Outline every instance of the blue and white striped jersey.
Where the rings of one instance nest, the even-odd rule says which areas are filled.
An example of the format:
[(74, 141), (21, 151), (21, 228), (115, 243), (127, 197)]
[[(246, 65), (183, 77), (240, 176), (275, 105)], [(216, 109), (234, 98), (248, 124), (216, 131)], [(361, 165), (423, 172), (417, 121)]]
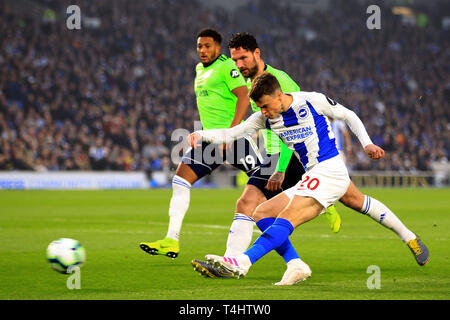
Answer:
[(232, 128), (199, 131), (204, 141), (215, 143), (228, 143), (240, 137), (258, 130), (267, 128), (275, 132), (289, 148), (293, 150), (296, 155), (306, 169), (310, 168), (318, 163), (337, 156), (339, 152), (336, 146), (335, 137), (328, 117), (344, 121), (358, 138), (363, 147), (372, 143), (361, 121), (355, 113), (320, 93), (314, 92), (295, 92), (287, 93), (293, 97), (293, 101), (288, 109), (272, 119), (267, 118), (260, 112), (255, 113), (244, 122)]

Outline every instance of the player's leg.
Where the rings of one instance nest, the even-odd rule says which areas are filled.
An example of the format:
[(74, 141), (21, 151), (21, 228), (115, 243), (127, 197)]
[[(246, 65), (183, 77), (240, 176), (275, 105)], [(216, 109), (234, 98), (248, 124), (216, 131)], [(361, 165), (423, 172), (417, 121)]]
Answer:
[[(242, 254), (248, 247), (251, 243), (253, 232), (253, 228), (254, 222), (251, 216), (256, 207), (266, 199), (265, 194), (261, 192), (259, 184), (252, 183), (255, 173), (258, 172), (262, 163), (261, 156), (258, 149), (251, 139), (242, 138), (234, 142), (231, 149), (227, 148), (226, 158), (227, 162), (237, 169), (246, 173), (250, 178), (242, 194), (236, 202), (234, 217), (228, 235), (226, 246), (225, 256), (232, 256)], [(212, 266), (205, 262), (200, 260), (192, 260), (191, 263), (196, 271), (205, 276), (214, 278), (219, 277), (229, 277), (229, 272)]]
[[(248, 248), (251, 243), (253, 232), (253, 228), (254, 220), (252, 216), (257, 206), (278, 193), (269, 191), (265, 187), (270, 176), (261, 173), (271, 165), (271, 158), (269, 155), (263, 164), (260, 164), (258, 168), (254, 169), (252, 174), (249, 179), (241, 196), (237, 201), (234, 219), (228, 236), (227, 245), (225, 256), (235, 256), (241, 254)], [(241, 161), (235, 167), (244, 171), (251, 168), (240, 165), (242, 163), (246, 156), (244, 155), (240, 157)], [(247, 151), (250, 155), (251, 158), (257, 158), (255, 150), (251, 154)], [(247, 144), (247, 149), (252, 146), (244, 141), (244, 148)]]
[(374, 220), (385, 227), (390, 229), (396, 233), (402, 241), (407, 242), (416, 238), (416, 235), (405, 226), (392, 211), (379, 201), (367, 195), (362, 194), (352, 181), (344, 196), (339, 200), (345, 205), (372, 218)]
[[(264, 191), (271, 199), (264, 202), (265, 197), (262, 191), (255, 186), (264, 187), (268, 181), (257, 175), (253, 175), (249, 181), (250, 184), (247, 185), (242, 196), (245, 198), (250, 198), (254, 197), (260, 199), (261, 203), (254, 211), (253, 218), (250, 222), (243, 217), (234, 220), (228, 239), (226, 257), (239, 255), (247, 249), (251, 242), (253, 227), (253, 219), (255, 219), (257, 227), (263, 232), (271, 226), (280, 212), (288, 205), (290, 198), (283, 193), (278, 194), (274, 198), (272, 193), (266, 190)], [(275, 285), (291, 285), (305, 279), (304, 275), (306, 268), (306, 273), (311, 274), (310, 269), (300, 258), (289, 239), (288, 239), (275, 250), (284, 259), (287, 264), (287, 269), (281, 281)], [(205, 265), (202, 261), (194, 260), (190, 263), (192, 263), (194, 270), (204, 275), (211, 277), (217, 277), (223, 275), (223, 277), (230, 277), (229, 271), (209, 265)]]
[(168, 256), (172, 258), (178, 257), (179, 249), (179, 236), (184, 217), (189, 207), (190, 201), (190, 190), (192, 185), (198, 178), (195, 172), (187, 165), (181, 162), (178, 166), (176, 173), (172, 180), (172, 194), (169, 206), (169, 224), (167, 233), (165, 238), (154, 242), (144, 242), (140, 243), (141, 249), (150, 254), (155, 255), (159, 254)]
[(263, 193), (258, 188), (251, 184), (247, 184), (242, 194), (236, 203), (235, 213), (234, 218), (229, 231), (225, 256), (233, 256), (241, 254), (248, 248), (251, 243), (253, 232), (253, 227), (254, 221), (252, 218), (252, 213), (260, 203), (264, 202), (266, 199)]
[[(225, 256), (236, 256), (241, 254), (248, 248), (251, 243), (253, 235), (253, 229), (254, 221), (251, 214), (259, 204), (265, 201), (266, 199), (263, 193), (255, 186), (251, 184), (247, 184), (241, 196), (236, 203), (236, 208), (234, 218), (229, 231), (227, 240)], [(192, 260), (191, 263), (194, 268), (194, 270), (204, 276), (214, 278), (230, 278), (230, 273), (223, 269), (214, 267), (206, 262), (199, 260)]]
[(277, 248), (285, 242), (293, 231), (295, 227), (314, 218), (323, 211), (323, 206), (314, 199), (309, 197), (294, 196), (286, 208), (284, 208), (271, 226), (265, 230), (261, 236), (255, 241), (251, 248), (242, 254), (236, 257), (223, 257), (211, 255), (206, 256), (207, 260), (216, 266), (220, 266), (232, 273), (234, 277), (239, 278), (245, 276), (252, 265), (273, 249)]
[(183, 219), (190, 205), (190, 190), (192, 185), (198, 180), (198, 176), (191, 167), (181, 162), (178, 166), (174, 177), (172, 181), (172, 195), (169, 206), (169, 225), (166, 237), (167, 238), (173, 239), (178, 241)]
[[(254, 222), (251, 216), (256, 207), (262, 202), (266, 200), (265, 196), (258, 187), (257, 185), (251, 183), (247, 183), (246, 187), (236, 203), (234, 215), (227, 241), (226, 256), (230, 255), (232, 256), (240, 254), (246, 250), (250, 244), (252, 239)], [(252, 181), (252, 176), (258, 172), (262, 163), (262, 158), (256, 144), (249, 138), (241, 138), (234, 142), (231, 149), (227, 149), (226, 160), (235, 168), (244, 172), (250, 177), (249, 181)]]
[(414, 255), (416, 260), (419, 265), (425, 265), (427, 262), (429, 257), (429, 253), (427, 248), (417, 236), (417, 235), (407, 228), (395, 214), (386, 206), (381, 202), (374, 198), (367, 195), (362, 194), (352, 181), (344, 196), (339, 200), (346, 206), (364, 214), (367, 215), (380, 224), (396, 233), (401, 240), (406, 243)]
[[(290, 197), (286, 194), (294, 189), (290, 189), (290, 190), (279, 194), (276, 196), (258, 206), (255, 211), (253, 215), (253, 219), (255, 220), (256, 224), (261, 231), (264, 232), (273, 225), (279, 215), (288, 205), (290, 201)], [(282, 257), (288, 265), (291, 260), (299, 259), (299, 256), (289, 239), (288, 239), (274, 250)]]
[[(292, 285), (300, 281), (303, 281), (312, 274), (311, 270), (307, 264), (303, 262), (289, 239), (286, 240), (286, 241), (274, 250), (285, 260), (287, 267), (280, 281), (274, 284), (277, 285)], [(262, 232), (266, 231), (275, 221), (277, 216), (286, 208), (290, 201), (290, 197), (286, 193), (290, 192), (294, 189), (289, 190), (284, 193), (281, 193), (258, 206), (253, 215), (253, 217), (257, 225)]]
[[(297, 158), (293, 155), (286, 170), (285, 179), (282, 185), (282, 189), (286, 190), (294, 186), (301, 180), (303, 175), (305, 172), (303, 166)], [(335, 233), (339, 232), (341, 225), (341, 218), (335, 206), (331, 205), (325, 210), (324, 216), (326, 219), (331, 230)]]
[(363, 207), (364, 201), (364, 196), (354, 184), (352, 180), (346, 192), (342, 198), (339, 201), (349, 208), (350, 208), (356, 211), (360, 212)]
[[(254, 263), (267, 253), (283, 244), (288, 238), (294, 229), (297, 226), (317, 217), (323, 211), (323, 206), (315, 199), (310, 197), (294, 196), (289, 202), (287, 206), (281, 211), (271, 226), (266, 229), (263, 234), (258, 238), (250, 249), (245, 252), (252, 264)], [(286, 201), (287, 196), (283, 194), (281, 197)], [(273, 200), (276, 201), (275, 197)]]
[[(275, 218), (287, 205), (290, 199), (278, 191), (268, 191), (265, 187), (271, 174), (262, 174), (273, 172), (270, 169), (273, 157), (269, 156), (264, 164), (252, 174), (242, 195), (237, 203), (237, 208), (236, 212), (246, 212), (247, 216), (251, 216), (252, 218), (240, 215), (237, 215), (238, 218), (243, 220), (235, 220), (234, 223), (245, 226), (241, 228), (241, 234), (229, 232), (228, 243), (232, 243), (232, 239), (237, 238), (236, 250), (230, 249), (230, 246), (227, 246), (227, 251), (224, 256), (236, 256), (242, 253), (247, 249), (251, 242), (253, 226), (253, 222), (255, 213), (258, 215), (265, 214), (264, 219), (258, 217), (257, 226), (263, 232), (275, 222)], [(289, 240), (276, 251), (284, 258), (286, 263), (293, 259), (299, 258), (295, 250)], [(263, 201), (267, 199), (273, 199), (275, 196), (276, 200)], [(291, 165), (291, 174), (295, 174), (292, 171), (293, 167)], [(287, 198), (286, 201), (278, 198)], [(256, 208), (260, 203), (259, 210)], [(302, 178), (300, 176), (296, 182)], [(302, 175), (303, 169), (300, 173)]]
[(144, 242), (140, 243), (140, 248), (146, 252), (153, 255), (165, 255), (172, 258), (177, 257), (179, 252), (179, 238), (183, 220), (186, 213), (189, 207), (190, 201), (190, 191), (191, 187), (197, 180), (210, 173), (220, 165), (220, 163), (207, 164), (203, 159), (204, 150), (208, 148), (211, 149), (212, 156), (216, 155), (214, 149), (209, 144), (203, 143), (201, 148), (195, 149), (191, 149), (186, 152), (177, 168), (176, 173), (172, 180), (172, 194), (169, 205), (169, 224), (166, 238), (152, 242)]
[[(233, 272), (235, 277), (241, 277), (247, 273), (251, 265), (273, 249), (277, 248), (285, 242), (295, 227), (312, 219), (324, 212), (326, 208), (338, 201), (345, 193), (350, 183), (350, 179), (345, 165), (339, 157), (335, 157), (317, 164), (307, 172), (296, 186), (283, 192), (287, 197), (291, 199), (287, 206), (279, 214), (271, 226), (267, 228), (259, 238), (254, 243), (251, 248), (242, 254), (236, 257), (223, 257), (211, 255), (206, 256), (207, 260)], [(259, 217), (257, 212), (255, 218)], [(263, 208), (264, 204), (259, 207)]]

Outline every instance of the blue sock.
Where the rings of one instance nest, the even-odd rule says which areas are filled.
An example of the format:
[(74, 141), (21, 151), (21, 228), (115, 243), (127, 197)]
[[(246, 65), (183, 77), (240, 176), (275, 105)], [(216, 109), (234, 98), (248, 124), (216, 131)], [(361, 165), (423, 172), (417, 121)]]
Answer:
[[(275, 249), (275, 251), (281, 256), (282, 256), (286, 263), (293, 259), (299, 258), (299, 256), (289, 239), (288, 239)], [(263, 232), (269, 228), (276, 220), (276, 219), (272, 217), (270, 217), (259, 220), (256, 224), (261, 231)]]
[(267, 217), (269, 218), (264, 218), (255, 223), (262, 232), (263, 232), (267, 229), (274, 223), (276, 219), (272, 217)]
[(266, 229), (263, 233), (254, 243), (251, 248), (244, 252), (249, 257), (252, 264), (258, 260), (266, 254), (272, 250), (278, 247), (286, 241), (294, 229), (291, 223), (287, 219), (278, 218), (271, 226)]

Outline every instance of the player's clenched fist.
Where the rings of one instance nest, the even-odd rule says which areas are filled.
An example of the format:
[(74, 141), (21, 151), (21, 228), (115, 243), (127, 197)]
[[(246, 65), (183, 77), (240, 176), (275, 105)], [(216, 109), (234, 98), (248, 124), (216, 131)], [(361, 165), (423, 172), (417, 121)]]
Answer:
[(195, 132), (193, 132), (188, 136), (188, 140), (191, 147), (195, 149), (196, 147), (201, 146), (201, 144), (200, 142), (202, 138), (200, 134)]
[(380, 159), (384, 158), (385, 154), (385, 152), (383, 149), (378, 146), (373, 144), (368, 144), (364, 149), (364, 150), (368, 156), (372, 159)]

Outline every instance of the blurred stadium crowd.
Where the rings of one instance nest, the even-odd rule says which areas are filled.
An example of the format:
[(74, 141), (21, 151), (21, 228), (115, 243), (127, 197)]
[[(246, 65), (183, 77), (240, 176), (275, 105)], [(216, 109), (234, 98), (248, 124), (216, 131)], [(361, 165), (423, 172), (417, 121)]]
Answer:
[[(356, 112), (364, 122), (375, 143), (387, 150), (387, 160), (370, 163), (355, 140), (352, 154), (347, 154), (349, 168), (356, 170), (394, 170), (417, 171), (429, 170), (432, 162), (447, 162), (450, 147), (449, 102), (450, 98), (449, 65), (449, 31), (442, 27), (441, 18), (448, 10), (448, 3), (437, 1), (432, 8), (415, 8), (424, 14), (423, 19), (412, 24), (405, 23), (387, 7), (381, 6), (382, 30), (367, 30), (367, 6), (355, 1), (332, 1), (330, 10), (308, 14), (279, 1), (253, 1), (231, 12), (204, 7), (200, 1), (155, 0), (151, 1), (81, 1), (35, 0), (49, 8), (42, 17), (12, 9), (7, 2), (0, 1), (0, 170), (33, 170), (37, 171), (70, 170), (168, 170), (174, 166), (170, 158), (171, 148), (177, 143), (170, 140), (175, 128), (193, 129), (194, 121), (199, 120), (193, 89), (194, 67), (197, 62), (195, 36), (200, 29), (207, 26), (218, 29), (223, 36), (222, 52), (228, 55), (227, 42), (233, 32), (248, 31), (257, 37), (265, 62), (290, 74), (303, 90), (323, 92)], [(68, 30), (65, 24), (66, 8), (75, 2), (82, 10), (82, 30)]]

